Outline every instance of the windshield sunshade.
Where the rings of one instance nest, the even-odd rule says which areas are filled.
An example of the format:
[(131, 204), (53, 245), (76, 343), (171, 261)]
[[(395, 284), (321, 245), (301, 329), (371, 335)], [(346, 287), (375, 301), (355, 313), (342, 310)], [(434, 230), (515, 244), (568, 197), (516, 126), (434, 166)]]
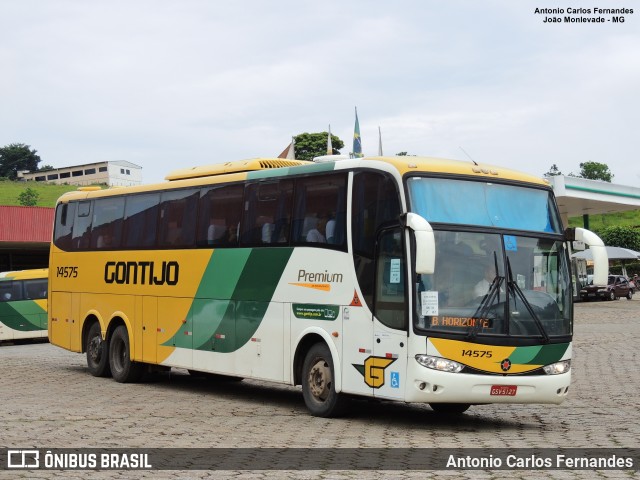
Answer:
[(416, 212), (432, 223), (443, 223), (493, 227), (509, 229), (556, 233), (561, 233), (561, 228), (550, 195), (546, 190), (494, 183), (447, 179), (415, 177), (407, 180), (412, 212)]

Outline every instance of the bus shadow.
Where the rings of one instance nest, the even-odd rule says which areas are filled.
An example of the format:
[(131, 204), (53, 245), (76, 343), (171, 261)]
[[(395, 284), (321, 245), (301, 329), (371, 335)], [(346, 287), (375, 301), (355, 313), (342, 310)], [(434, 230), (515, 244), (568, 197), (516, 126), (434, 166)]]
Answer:
[[(529, 417), (523, 415), (519, 418), (514, 418), (512, 409), (527, 406), (507, 405), (502, 411), (496, 411), (495, 406), (473, 406), (463, 415), (449, 415), (433, 411), (428, 405), (360, 398), (353, 398), (351, 408), (346, 416), (325, 421), (349, 422), (349, 427), (377, 423), (382, 423), (395, 428), (416, 430), (438, 428), (472, 432), (497, 431), (545, 431), (551, 427), (543, 425), (533, 413)], [(272, 410), (274, 416), (309, 415), (304, 403), (300, 387), (274, 384), (252, 380), (228, 381), (212, 378), (192, 376), (186, 373), (172, 371), (147, 375), (143, 381), (144, 384), (153, 384), (154, 388), (173, 389), (202, 394), (210, 394), (225, 400), (245, 403), (251, 409), (267, 406)]]
[(4, 340), (0, 341), (0, 347), (7, 346), (16, 346), (32, 344), (39, 344), (48, 343), (49, 341), (47, 337), (43, 337), (41, 338), (17, 339), (8, 340)]

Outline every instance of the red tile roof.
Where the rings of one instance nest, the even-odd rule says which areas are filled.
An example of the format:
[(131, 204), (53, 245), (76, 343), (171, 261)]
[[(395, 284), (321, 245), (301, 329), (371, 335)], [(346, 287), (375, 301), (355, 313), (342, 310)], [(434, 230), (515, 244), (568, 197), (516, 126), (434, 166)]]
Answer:
[(47, 207), (2, 206), (0, 206), (0, 242), (51, 242), (53, 227), (55, 209)]

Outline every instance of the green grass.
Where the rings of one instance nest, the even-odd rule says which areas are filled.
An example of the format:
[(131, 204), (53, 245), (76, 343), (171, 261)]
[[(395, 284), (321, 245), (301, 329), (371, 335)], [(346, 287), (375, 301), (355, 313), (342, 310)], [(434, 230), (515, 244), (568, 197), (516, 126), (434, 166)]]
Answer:
[(64, 193), (77, 190), (78, 185), (57, 185), (38, 182), (10, 181), (0, 181), (0, 205), (19, 206), (18, 196), (29, 187), (38, 193), (38, 199), (37, 206), (54, 207), (58, 198)]
[[(589, 215), (589, 229), (596, 232), (605, 228), (613, 226), (618, 226), (635, 227), (640, 228), (640, 210), (632, 210), (629, 211), (606, 214)], [(573, 217), (569, 219), (569, 227), (583, 227), (583, 217)]]

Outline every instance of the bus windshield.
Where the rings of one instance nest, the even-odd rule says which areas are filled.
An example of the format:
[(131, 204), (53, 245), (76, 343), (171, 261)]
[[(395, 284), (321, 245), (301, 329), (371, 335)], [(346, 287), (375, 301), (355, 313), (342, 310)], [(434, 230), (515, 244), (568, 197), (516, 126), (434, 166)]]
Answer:
[(547, 190), (487, 182), (421, 177), (413, 177), (406, 180), (413, 211), (419, 214), (431, 223), (459, 224), (553, 233), (561, 233), (561, 226), (551, 195)]
[(492, 233), (440, 231), (435, 232), (437, 258), (434, 275), (420, 275), (416, 287), (417, 329), (428, 331), (431, 336), (437, 332), (462, 334), (471, 339), (479, 335), (490, 335), (518, 337), (538, 337), (547, 343), (551, 338), (571, 335), (571, 307), (572, 293), (569, 279), (567, 255), (563, 241)]

